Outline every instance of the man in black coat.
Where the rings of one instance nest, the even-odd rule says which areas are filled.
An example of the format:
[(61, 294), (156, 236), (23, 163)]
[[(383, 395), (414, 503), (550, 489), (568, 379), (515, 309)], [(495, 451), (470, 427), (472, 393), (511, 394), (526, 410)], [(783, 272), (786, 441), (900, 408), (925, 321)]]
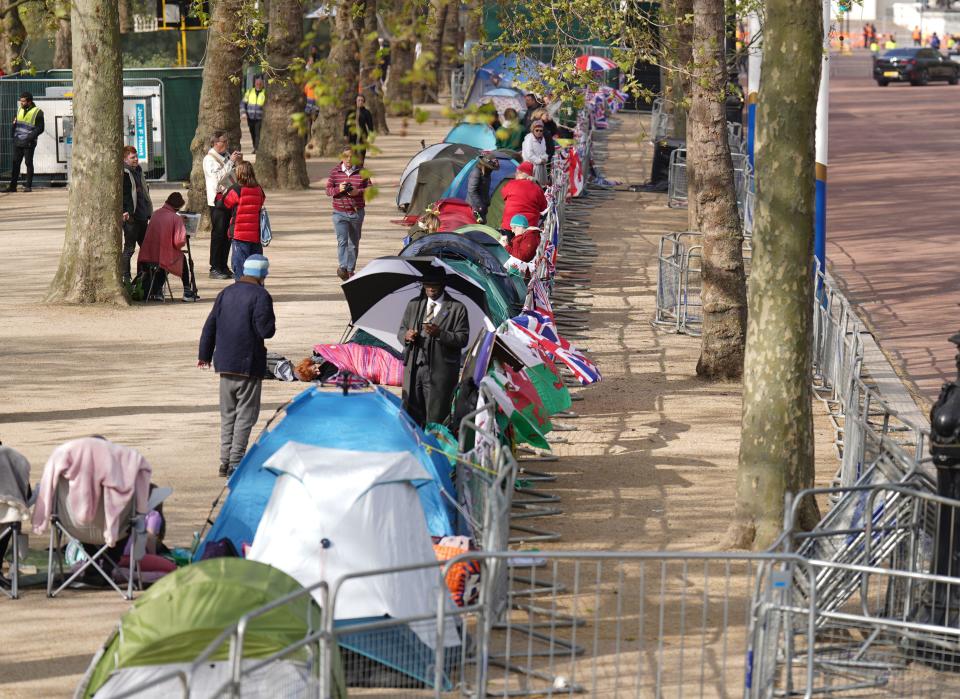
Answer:
[(423, 293), (409, 302), (404, 312), (398, 335), (404, 347), (403, 407), (420, 426), (430, 422), (441, 423), (450, 415), (452, 395), (459, 376), (461, 354), (469, 339), (469, 321), (465, 306), (445, 292), (445, 277), (443, 268), (431, 268), (432, 275), (422, 278)]
[(349, 111), (344, 121), (343, 133), (348, 142), (353, 145), (366, 145), (369, 141), (370, 134), (375, 130), (372, 114), (365, 106), (365, 97), (359, 94), (356, 99), (356, 109)]
[(482, 152), (476, 164), (469, 174), (467, 188), (467, 200), (480, 222), (486, 222), (486, 217), (491, 201), (491, 180), (493, 170), (499, 169), (499, 161), (496, 156), (489, 152)]

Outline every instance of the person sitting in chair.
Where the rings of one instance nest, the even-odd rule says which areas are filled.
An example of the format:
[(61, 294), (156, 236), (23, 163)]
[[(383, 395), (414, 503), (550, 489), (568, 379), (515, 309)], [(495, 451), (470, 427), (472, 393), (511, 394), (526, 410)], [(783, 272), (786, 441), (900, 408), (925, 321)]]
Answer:
[(423, 277), (421, 294), (407, 303), (397, 336), (404, 346), (403, 408), (421, 427), (428, 423), (442, 423), (450, 413), (453, 394), (458, 378), (462, 350), (466, 347), (469, 337), (468, 315), (465, 306), (445, 292), (445, 273), (442, 267), (431, 268), (429, 274)]
[[(163, 206), (155, 212), (147, 227), (138, 258), (138, 266), (144, 264), (155, 264), (161, 269), (163, 274), (170, 273), (180, 276), (183, 287), (183, 301), (197, 301), (199, 297), (192, 283), (188, 262), (182, 251), (188, 240), (184, 222), (178, 212), (185, 204), (183, 196), (178, 192), (174, 192), (167, 197)], [(159, 285), (155, 280), (149, 293), (153, 294), (162, 293), (164, 279), (160, 277)]]

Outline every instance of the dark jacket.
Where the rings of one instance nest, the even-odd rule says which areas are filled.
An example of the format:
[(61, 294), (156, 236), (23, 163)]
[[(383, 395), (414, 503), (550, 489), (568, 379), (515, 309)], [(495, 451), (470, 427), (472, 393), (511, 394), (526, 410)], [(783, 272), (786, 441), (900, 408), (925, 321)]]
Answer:
[(467, 201), (474, 210), (485, 221), (490, 204), (490, 194), (492, 171), (484, 169), (477, 165), (470, 171), (468, 176), (467, 189)]
[[(31, 132), (24, 137), (18, 138), (17, 133), (18, 127), (15, 120), (11, 127), (11, 136), (15, 146), (25, 148), (32, 148), (36, 146), (39, 135), (44, 132), (45, 127), (43, 111), (38, 109)], [(16, 118), (20, 111), (19, 104), (14, 113)], [(31, 109), (36, 105), (32, 102), (29, 109)]]
[(123, 209), (131, 218), (143, 221), (149, 220), (153, 212), (153, 207), (148, 187), (143, 177), (142, 167), (138, 165), (134, 171), (124, 165), (122, 178), (123, 194)]
[(260, 229), (260, 213), (265, 201), (265, 194), (261, 186), (248, 187), (237, 184), (230, 188), (226, 193), (223, 199), (223, 207), (233, 210), (230, 226), (230, 237), (241, 242), (261, 243)]
[(439, 374), (452, 373), (455, 382), (459, 369), (462, 349), (466, 347), (469, 339), (469, 319), (465, 306), (448, 294), (444, 295), (439, 316), (433, 322), (440, 327), (440, 333), (435, 337), (418, 336), (414, 342), (406, 343), (404, 337), (408, 329), (420, 330), (427, 306), (427, 297), (423, 294), (407, 303), (397, 336), (404, 347), (405, 376), (404, 380), (405, 389), (411, 366), (417, 361), (417, 353), (425, 353), (425, 362), (431, 369), (431, 374)]
[[(359, 116), (357, 116), (357, 110), (351, 110), (346, 116), (343, 129), (343, 134), (350, 144), (362, 143), (366, 143), (370, 133), (374, 131), (374, 124), (372, 114), (366, 107), (359, 108)], [(360, 135), (356, 134), (355, 122), (359, 127)]]
[(264, 376), (266, 369), (266, 349), (263, 341), (275, 335), (275, 320), (272, 298), (265, 288), (258, 284), (242, 280), (225, 288), (217, 297), (203, 328), (199, 346), (199, 361), (213, 362), (216, 372), (259, 378)]

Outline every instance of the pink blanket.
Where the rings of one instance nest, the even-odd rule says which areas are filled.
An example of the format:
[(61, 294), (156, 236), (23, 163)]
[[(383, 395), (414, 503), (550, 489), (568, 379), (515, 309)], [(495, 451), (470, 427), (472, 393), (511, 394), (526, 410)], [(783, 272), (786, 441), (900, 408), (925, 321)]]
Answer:
[(336, 366), (342, 371), (348, 371), (360, 376), (375, 384), (395, 386), (403, 386), (403, 366), (401, 361), (382, 348), (349, 343), (344, 344), (319, 344), (314, 346), (314, 353)]
[(69, 482), (68, 503), (77, 524), (86, 526), (95, 520), (102, 491), (105, 520), (103, 533), (105, 542), (112, 546), (116, 544), (122, 524), (120, 516), (132, 497), (136, 497), (136, 512), (145, 512), (148, 503), (151, 466), (137, 450), (101, 439), (89, 437), (69, 441), (55, 449), (44, 467), (32, 521), (34, 533), (41, 534), (47, 529), (55, 501), (57, 485), (61, 478)]

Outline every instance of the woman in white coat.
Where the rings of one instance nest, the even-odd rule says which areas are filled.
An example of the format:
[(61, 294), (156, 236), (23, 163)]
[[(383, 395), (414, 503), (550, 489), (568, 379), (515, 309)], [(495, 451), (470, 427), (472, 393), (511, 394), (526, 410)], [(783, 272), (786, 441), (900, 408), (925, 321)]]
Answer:
[(210, 140), (211, 148), (205, 156), (202, 163), (204, 173), (207, 201), (209, 207), (212, 228), (210, 250), (210, 277), (214, 279), (233, 279), (233, 273), (228, 269), (227, 259), (230, 248), (228, 233), (230, 214), (221, 203), (224, 192), (235, 184), (234, 171), (235, 165), (243, 159), (239, 150), (227, 155), (229, 139), (225, 131), (215, 131)]
[(543, 121), (538, 120), (531, 123), (531, 130), (524, 139), (522, 146), (522, 160), (534, 164), (534, 180), (543, 187), (547, 185), (547, 166), (548, 160)]

